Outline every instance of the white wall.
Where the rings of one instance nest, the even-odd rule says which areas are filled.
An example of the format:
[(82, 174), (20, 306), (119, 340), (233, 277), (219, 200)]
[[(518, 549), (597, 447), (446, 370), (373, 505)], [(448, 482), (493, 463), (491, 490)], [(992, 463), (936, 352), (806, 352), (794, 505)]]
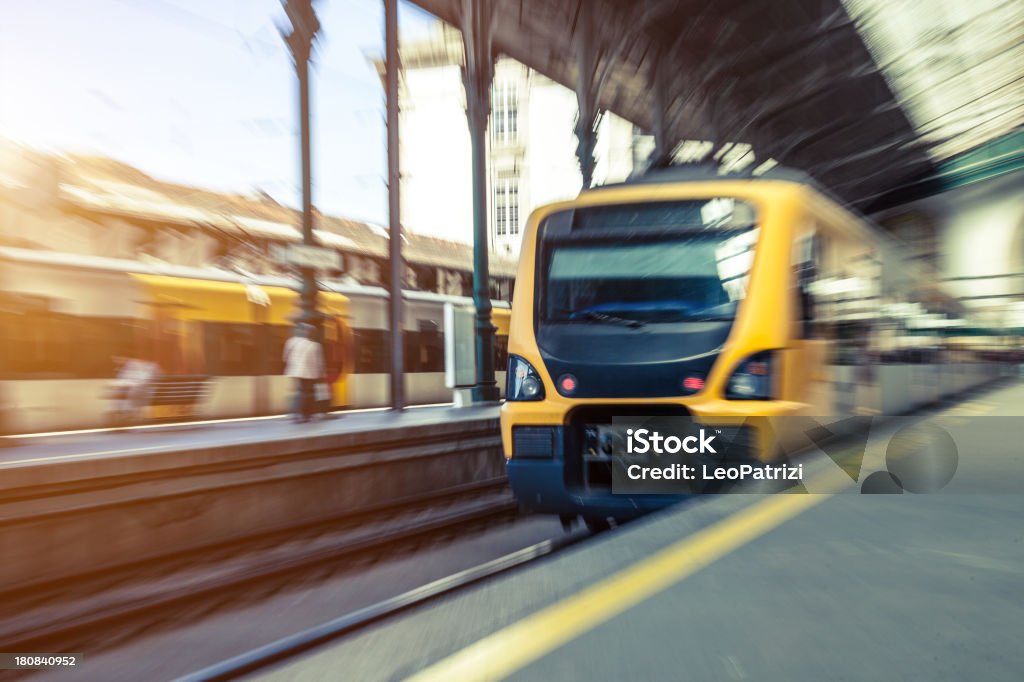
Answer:
[(464, 104), (465, 100), (458, 65), (406, 70), (403, 83), (404, 93), (400, 125), (402, 182), (401, 191), (402, 223), (411, 231), (461, 243), (472, 243), (472, 206), (470, 160), (470, 140)]
[(528, 203), (522, 205), (521, 212), (528, 213), (535, 208), (552, 202), (573, 198), (580, 192), (581, 178), (575, 154), (576, 142), (574, 131), (577, 109), (575, 94), (566, 88), (541, 78), (535, 77), (526, 116), (531, 136), (525, 150), (525, 163), (524, 184), (528, 185)]
[[(1024, 272), (1024, 190), (1024, 172), (1018, 172), (951, 192), (941, 197), (940, 209), (941, 231), (940, 241), (948, 277), (981, 276)], [(951, 285), (960, 296), (971, 296), (1012, 293), (1021, 291), (1021, 279), (994, 279), (971, 282), (952, 282)]]
[(600, 185), (621, 182), (628, 178), (633, 173), (634, 141), (634, 127), (632, 123), (611, 113), (605, 113), (599, 127), (596, 154), (596, 165), (594, 175), (594, 185)]
[[(1024, 272), (1024, 191), (1024, 171), (1018, 171), (921, 200), (875, 216), (884, 221), (907, 213), (922, 212), (936, 225), (938, 250), (941, 255), (942, 277), (980, 277)], [(988, 279), (951, 281), (946, 284), (954, 296), (969, 297), (1008, 294), (1021, 291), (1022, 280), (1018, 278), (994, 278)], [(992, 321), (996, 323), (1007, 321), (1009, 300), (996, 298), (964, 301), (977, 311), (992, 309)]]

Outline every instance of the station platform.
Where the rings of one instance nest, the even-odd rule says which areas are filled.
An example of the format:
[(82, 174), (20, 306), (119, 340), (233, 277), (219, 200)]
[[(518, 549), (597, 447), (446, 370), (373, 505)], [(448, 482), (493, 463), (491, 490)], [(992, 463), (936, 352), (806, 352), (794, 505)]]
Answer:
[(808, 494), (735, 494), (704, 497), (631, 523), (515, 572), (394, 618), (263, 673), (260, 680), (360, 679), (365, 680), (625, 680), (648, 679), (742, 680), (903, 679), (942, 680), (1019, 680), (1024, 663), (1019, 637), (1024, 628), (1020, 589), (1024, 581), (1024, 419), (1024, 383), (1012, 383), (975, 395), (958, 406), (928, 416), (957, 443), (956, 474), (940, 491), (924, 494), (862, 494), (865, 479), (886, 467), (891, 431), (873, 430), (856, 483), (829, 458), (812, 456), (805, 468)]
[(0, 593), (26, 591), (131, 564), (244, 541), (256, 534), (286, 533), (295, 528), (368, 513), (442, 491), (502, 482), (505, 468), (495, 407), (438, 407), (336, 414), (330, 419), (297, 425), (284, 417), (12, 438), (0, 452), (0, 547), (6, 548), (0, 567)]
[(490, 406), (457, 408), (447, 405), (410, 407), (398, 412), (386, 409), (376, 409), (331, 413), (327, 419), (300, 424), (283, 415), (198, 422), (189, 422), (79, 431), (0, 436), (0, 467), (43, 463), (47, 460), (60, 461), (150, 453), (195, 451), (232, 445), (250, 444), (344, 434), (383, 432), (410, 427), (427, 427), (466, 420), (497, 419), (498, 407)]

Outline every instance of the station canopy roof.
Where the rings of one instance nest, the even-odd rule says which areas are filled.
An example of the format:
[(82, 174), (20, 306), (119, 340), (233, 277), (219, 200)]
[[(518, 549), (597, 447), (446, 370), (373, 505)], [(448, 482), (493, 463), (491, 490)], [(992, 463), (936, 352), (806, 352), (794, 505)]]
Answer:
[[(579, 18), (583, 2), (593, 14), (593, 81), (601, 84), (598, 104), (646, 130), (653, 129), (656, 76), (664, 84), (665, 122), (669, 137), (690, 161), (710, 157), (737, 167), (775, 162), (804, 170), (841, 197), (868, 211), (891, 193), (933, 176), (939, 163), (1024, 124), (1024, 4), (1019, 0), (509, 0), (490, 0), (494, 8), (493, 48), (572, 89), (577, 84)], [(456, 26), (463, 0), (412, 0), (415, 4)]]

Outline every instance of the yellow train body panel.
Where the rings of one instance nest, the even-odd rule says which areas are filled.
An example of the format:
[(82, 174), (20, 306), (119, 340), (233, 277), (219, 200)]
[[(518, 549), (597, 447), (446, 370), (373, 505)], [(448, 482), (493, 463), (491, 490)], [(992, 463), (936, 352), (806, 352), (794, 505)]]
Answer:
[[(188, 364), (201, 366), (201, 339), (195, 323), (205, 322), (256, 325), (291, 326), (298, 313), (299, 292), (284, 287), (137, 273), (129, 273), (141, 286), (144, 295), (138, 302), (144, 309), (144, 317), (161, 323), (161, 333), (172, 333), (182, 338), (184, 356), (193, 360)], [(335, 292), (321, 290), (318, 294), (318, 309), (330, 319), (337, 320), (344, 338), (340, 348), (351, 349), (351, 330), (348, 321), (350, 310), (348, 297)], [(348, 385), (351, 374), (351, 352), (343, 364), (347, 368), (331, 386), (332, 405), (347, 405)], [(158, 416), (165, 418), (181, 416), (174, 407), (164, 407)], [(325, 343), (337, 342), (337, 332), (329, 327), (325, 329)]]
[[(524, 237), (522, 254), (536, 254), (538, 227), (545, 218), (557, 212), (580, 207), (644, 203), (715, 197), (732, 197), (749, 202), (756, 208), (761, 232), (750, 277), (760, 285), (751, 288), (704, 389), (698, 395), (649, 398), (587, 398), (569, 398), (559, 395), (546, 371), (541, 373), (547, 398), (541, 402), (506, 402), (502, 408), (502, 436), (506, 458), (512, 457), (511, 429), (514, 424), (563, 424), (568, 411), (582, 404), (652, 405), (656, 404), (683, 405), (702, 421), (726, 424), (754, 415), (779, 416), (814, 412), (808, 404), (789, 401), (758, 401), (754, 403), (738, 403), (721, 399), (722, 389), (732, 367), (754, 349), (785, 347), (790, 342), (792, 305), (788, 287), (793, 226), (805, 219), (807, 189), (788, 182), (724, 180), (717, 182), (685, 183), (670, 185), (641, 185), (584, 193), (575, 201), (556, 203), (538, 210), (531, 215)], [(528, 256), (520, 260), (515, 295), (513, 299), (508, 353), (521, 356), (535, 367), (544, 366), (534, 332), (535, 262)]]

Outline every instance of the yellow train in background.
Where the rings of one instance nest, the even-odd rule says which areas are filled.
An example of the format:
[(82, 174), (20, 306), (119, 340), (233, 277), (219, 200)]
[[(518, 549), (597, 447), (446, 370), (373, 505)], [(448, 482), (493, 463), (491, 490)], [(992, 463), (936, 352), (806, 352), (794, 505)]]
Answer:
[[(164, 376), (201, 376), (211, 381), (211, 390), (190, 417), (210, 419), (287, 413), (293, 386), (283, 374), (282, 351), (298, 307), (294, 279), (247, 277), (224, 272), (13, 248), (0, 248), (0, 432), (24, 433), (100, 427), (108, 424), (105, 390), (116, 373), (119, 359), (135, 357), (155, 361)], [(325, 357), (334, 408), (380, 407), (389, 404), (388, 292), (382, 288), (321, 283), (317, 306), (326, 316), (323, 324)], [(444, 305), (469, 306), (472, 299), (409, 291), (404, 293), (404, 345), (407, 403), (412, 404), (451, 402), (453, 393), (444, 384)], [(504, 367), (509, 314), (508, 304), (495, 300), (492, 320), (497, 328), (496, 367)], [(158, 416), (175, 417), (164, 408)]]
[(578, 198), (534, 211), (526, 228), (513, 302), (505, 405), (501, 409), (502, 436), (511, 487), (523, 507), (601, 525), (607, 517), (627, 517), (672, 501), (657, 495), (629, 495), (612, 493), (614, 419), (626, 417), (685, 417), (709, 429), (738, 429), (744, 455), (754, 462), (771, 460), (780, 452), (768, 420), (793, 416), (820, 417), (831, 421), (853, 415), (898, 414), (992, 379), (1000, 371), (971, 348), (949, 344), (949, 330), (966, 328), (965, 308), (924, 275), (897, 244), (796, 175), (782, 170), (759, 177), (722, 177), (695, 168), (659, 170), (627, 183), (585, 191)]

